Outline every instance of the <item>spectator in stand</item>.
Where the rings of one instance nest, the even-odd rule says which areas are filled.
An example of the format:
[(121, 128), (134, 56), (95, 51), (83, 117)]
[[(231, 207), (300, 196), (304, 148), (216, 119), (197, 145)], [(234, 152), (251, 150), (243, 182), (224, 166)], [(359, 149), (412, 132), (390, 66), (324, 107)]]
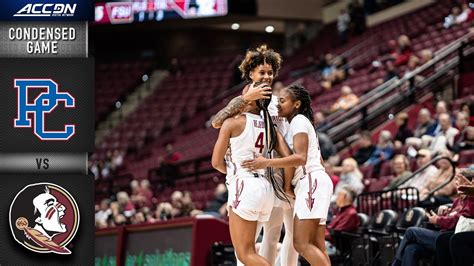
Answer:
[(405, 155), (399, 154), (395, 155), (391, 162), (391, 165), (393, 173), (395, 177), (391, 180), (389, 184), (385, 189), (388, 190), (395, 189), (409, 177), (413, 174), (410, 170), (410, 165), (408, 159)]
[[(469, 266), (474, 265), (474, 256), (472, 255), (474, 252), (474, 232), (459, 232), (455, 234), (452, 232), (446, 232), (439, 235), (436, 240), (436, 257), (438, 265), (450, 265)], [(464, 170), (464, 171), (457, 175), (455, 179), (456, 186), (461, 197), (465, 197), (465, 200), (471, 204), (464, 204), (471, 207), (467, 207), (460, 211), (460, 214), (466, 218), (474, 218), (474, 206), (472, 202), (474, 198), (474, 182), (472, 182), (474, 175), (473, 171)]]
[[(438, 169), (433, 165), (429, 165), (426, 169), (416, 175), (405, 183), (400, 186), (401, 188), (408, 187), (414, 187), (421, 191), (429, 181), (435, 179), (438, 173)], [(416, 159), (416, 163), (418, 168), (422, 167), (429, 163), (432, 159), (430, 151), (426, 149), (421, 149), (417, 151)]]
[(450, 117), (448, 113), (443, 113), (439, 115), (438, 122), (441, 130), (432, 140), (430, 146), (431, 153), (435, 153), (439, 151), (447, 149), (450, 145), (452, 147), (454, 143), (454, 138), (460, 131), (451, 126), (451, 121)]
[(394, 65), (398, 67), (407, 64), (409, 60), (413, 53), (412, 49), (411, 48), (411, 42), (408, 36), (406, 35), (400, 35), (398, 39), (398, 53), (395, 59)]
[(184, 191), (183, 194), (183, 208), (181, 214), (182, 212), (183, 216), (194, 216), (198, 214), (202, 213), (202, 211), (195, 208), (192, 198), (192, 193), (189, 191)]
[(327, 127), (326, 129), (327, 123), (326, 118), (324, 114), (320, 111), (319, 111), (314, 114), (314, 122), (317, 127), (317, 132), (323, 132), (327, 131)]
[(466, 138), (463, 139), (456, 142), (453, 148), (453, 152), (457, 154), (458, 154), (462, 151), (469, 150), (473, 150), (474, 148), (474, 127), (470, 126), (466, 128)]
[(220, 183), (215, 189), (214, 192), (214, 199), (209, 203), (207, 208), (205, 210), (204, 208), (204, 213), (210, 214), (219, 218), (222, 218), (226, 216), (227, 211), (226, 206), (227, 208), (227, 204), (228, 192), (225, 184)]
[(459, 132), (454, 138), (454, 143), (455, 143), (466, 138), (467, 130), (468, 125), (469, 127), (469, 115), (464, 112), (460, 111), (456, 116), (455, 126), (459, 131)]
[(387, 60), (385, 64), (385, 76), (383, 80), (379, 80), (378, 83), (381, 84), (390, 80), (393, 78), (399, 78), (400, 76), (400, 75), (395, 65), (394, 66), (394, 61), (390, 60)]
[(392, 158), (394, 151), (392, 140), (392, 136), (390, 132), (386, 130), (382, 130), (380, 133), (377, 145), (375, 150), (372, 154), (370, 158), (366, 161), (364, 165), (369, 165), (380, 166), (380, 163), (386, 160), (390, 160)]
[(344, 187), (347, 186), (354, 190), (358, 196), (363, 191), (364, 187), (362, 182), (363, 176), (359, 169), (356, 161), (352, 158), (345, 158), (342, 163), (342, 167), (339, 181), (337, 185), (334, 190), (334, 194), (337, 195), (338, 191)]
[(111, 169), (114, 171), (118, 169), (123, 163), (123, 159), (124, 155), (122, 151), (118, 150), (114, 150), (113, 155), (112, 153)]
[(329, 61), (330, 62), (328, 66), (324, 69), (322, 73), (323, 81), (321, 82), (321, 86), (327, 90), (331, 89), (333, 85), (338, 83), (346, 79), (347, 77), (351, 72), (351, 70), (348, 65), (346, 60), (340, 57), (338, 57), (333, 60)]
[(178, 171), (176, 164), (181, 158), (182, 157), (180, 153), (174, 151), (172, 144), (167, 144), (166, 147), (166, 154), (161, 163), (158, 173), (165, 178), (165, 182), (167, 186), (169, 186), (174, 187), (176, 178), (177, 178), (179, 174)]
[(337, 185), (340, 179), (335, 173), (333, 167), (330, 163), (325, 162), (324, 165), (326, 172), (330, 178), (333, 183), (333, 184), (334, 189)]
[(173, 207), (170, 203), (166, 202), (163, 202), (158, 205), (156, 210), (155, 213), (155, 217), (157, 220), (158, 221), (164, 221), (172, 219), (173, 215)]
[(419, 65), (423, 65), (433, 59), (433, 53), (432, 51), (428, 49), (423, 49), (425, 50), (420, 51), (419, 56), (420, 60)]
[(321, 151), (321, 155), (324, 161), (325, 160), (326, 160), (333, 156), (337, 155), (337, 150), (332, 141), (327, 134), (326, 134), (322, 132), (317, 132), (317, 134)]
[(398, 128), (397, 132), (395, 136), (395, 140), (394, 145), (395, 149), (399, 149), (402, 148), (405, 143), (406, 139), (413, 136), (413, 132), (412, 131), (408, 126), (409, 118), (408, 113), (404, 112), (400, 112), (400, 113), (396, 115), (396, 117), (395, 122)]
[[(438, 231), (417, 227), (411, 227), (406, 231), (402, 240), (397, 250), (392, 266), (405, 266), (418, 265), (418, 259), (421, 254), (428, 251), (428, 252), (435, 253), (437, 238), (442, 232), (449, 231), (453, 231), (460, 216), (462, 215), (468, 217), (474, 216), (474, 197), (461, 196), (455, 200), (451, 208), (447, 209), (440, 208), (438, 215), (432, 211), (427, 214), (428, 222), (439, 227), (442, 231)], [(448, 264), (439, 264), (444, 265)]]
[(180, 191), (174, 191), (171, 195), (171, 205), (173, 209), (172, 208), (171, 215), (173, 217), (180, 217), (185, 216), (182, 212), (183, 208), (184, 210), (183, 201), (184, 194)]
[(128, 193), (124, 191), (121, 191), (117, 193), (117, 201), (119, 205), (119, 207), (120, 213), (121, 213), (127, 218), (133, 217), (132, 216), (136, 213), (134, 205), (130, 199)]
[(359, 102), (359, 98), (354, 94), (349, 86), (343, 86), (341, 89), (341, 95), (333, 105), (332, 104), (331, 111), (335, 112), (339, 110), (346, 110), (354, 106)]
[(434, 117), (436, 124), (436, 126), (433, 133), (433, 136), (435, 136), (441, 131), (441, 127), (438, 120), (440, 115), (444, 113), (449, 113), (447, 105), (448, 104), (444, 101), (438, 101), (435, 108), (436, 113), (435, 113)]
[[(405, 71), (404, 77), (408, 76), (409, 74), (420, 66), (420, 60), (417, 56), (413, 55), (411, 55), (409, 59), (407, 64), (407, 68)], [(420, 76), (416, 76), (419, 77), (423, 78)], [(419, 79), (421, 78), (417, 78)]]
[(471, 10), (467, 4), (466, 3), (462, 5), (462, 10), (461, 7), (457, 5), (452, 8), (451, 14), (446, 17), (445, 17), (443, 25), (445, 28), (449, 28), (453, 26), (463, 24), (461, 23), (465, 22), (469, 20), (471, 16)]
[[(430, 180), (420, 192), (420, 200), (423, 201), (422, 205), (427, 206), (433, 204), (437, 206), (449, 203), (451, 203), (454, 196), (456, 196), (456, 190), (454, 180), (433, 194), (434, 198), (434, 203), (427, 198), (429, 193), (434, 189), (446, 181), (454, 171), (450, 163), (446, 160), (438, 160), (437, 165), (439, 170), (438, 171), (435, 178)], [(447, 150), (442, 150), (439, 154), (444, 157), (452, 158), (451, 153)]]
[(362, 131), (359, 135), (359, 139), (358, 142), (359, 148), (356, 153), (355, 152), (354, 158), (357, 162), (359, 165), (363, 165), (371, 156), (375, 150), (377, 148), (372, 143), (370, 132), (366, 131)]
[(333, 241), (331, 233), (333, 231), (339, 231), (352, 232), (356, 231), (359, 226), (359, 219), (357, 215), (357, 211), (353, 203), (357, 195), (356, 192), (349, 187), (344, 185), (337, 193), (335, 202), (338, 209), (333, 218), (331, 222), (326, 229), (326, 241)]
[(418, 113), (417, 124), (414, 134), (414, 137), (419, 138), (420, 138), (424, 135), (427, 135), (434, 136), (433, 134), (436, 127), (436, 123), (434, 121), (431, 117), (431, 115), (430, 111), (426, 108), (422, 108)]
[(139, 195), (141, 204), (140, 205), (141, 207), (145, 206), (149, 208), (151, 208), (153, 204), (153, 193), (150, 187), (150, 183), (148, 179), (144, 179), (140, 181), (140, 186)]
[(131, 194), (130, 197), (132, 202), (135, 206), (139, 206), (139, 202), (140, 200), (138, 194), (139, 196), (140, 190), (139, 181), (137, 180), (132, 180), (130, 183)]
[(100, 204), (100, 208), (95, 214), (95, 224), (97, 228), (105, 228), (108, 226), (107, 222), (112, 214), (112, 212), (110, 208), (110, 203), (111, 203), (110, 199), (103, 199)]
[(349, 25), (350, 23), (350, 17), (346, 10), (341, 8), (340, 13), (337, 18), (337, 27), (339, 35), (339, 39), (341, 44), (345, 44), (347, 42)]

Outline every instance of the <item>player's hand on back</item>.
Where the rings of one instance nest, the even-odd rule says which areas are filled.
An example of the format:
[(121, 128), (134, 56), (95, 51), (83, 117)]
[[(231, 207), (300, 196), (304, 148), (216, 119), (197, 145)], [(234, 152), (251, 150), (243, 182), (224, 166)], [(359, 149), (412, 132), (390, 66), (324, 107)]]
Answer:
[(253, 171), (253, 170), (260, 169), (264, 169), (268, 167), (268, 159), (262, 156), (259, 156), (252, 160), (247, 160), (243, 161), (241, 165), (242, 167)]

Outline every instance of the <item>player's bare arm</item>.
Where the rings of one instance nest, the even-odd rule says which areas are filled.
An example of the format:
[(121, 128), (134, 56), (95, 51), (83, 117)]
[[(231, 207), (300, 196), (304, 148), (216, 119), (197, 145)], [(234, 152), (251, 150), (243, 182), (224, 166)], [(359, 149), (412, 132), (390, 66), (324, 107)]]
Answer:
[(227, 148), (228, 148), (231, 135), (231, 126), (232, 122), (229, 122), (232, 120), (227, 120), (228, 122), (223, 123), (223, 125), (220, 130), (218, 138), (214, 147), (214, 148), (211, 161), (213, 168), (224, 174), (226, 174), (226, 166), (225, 161), (224, 159)]
[(212, 126), (217, 129), (221, 127), (224, 121), (228, 118), (236, 115), (242, 113), (245, 107), (249, 102), (261, 99), (271, 98), (271, 88), (266, 84), (261, 84), (255, 87), (251, 84), (249, 88), (244, 88), (244, 94), (236, 97), (231, 100), (226, 107), (225, 107), (216, 114), (212, 120)]
[(252, 169), (263, 169), (267, 167), (280, 168), (295, 167), (305, 165), (307, 160), (308, 142), (309, 144), (308, 135), (305, 133), (299, 133), (294, 136), (294, 153), (289, 156), (278, 158), (268, 159), (260, 156), (252, 160), (243, 161), (241, 165), (245, 168)]
[[(294, 176), (295, 171), (295, 167), (285, 167), (287, 168), (283, 168), (284, 172), (284, 179), (283, 188), (285, 193), (294, 198), (295, 196), (293, 191), (291, 187), (291, 182)], [(278, 154), (282, 157), (286, 157), (291, 155), (292, 154), (291, 150), (286, 142), (280, 132), (277, 131), (277, 143), (276, 147), (275, 147)]]

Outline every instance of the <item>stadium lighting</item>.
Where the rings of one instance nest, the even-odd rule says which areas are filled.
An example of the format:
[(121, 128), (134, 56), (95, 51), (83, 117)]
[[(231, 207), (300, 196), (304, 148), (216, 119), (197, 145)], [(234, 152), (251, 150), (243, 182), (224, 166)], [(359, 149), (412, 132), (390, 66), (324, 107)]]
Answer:
[(238, 30), (240, 28), (240, 24), (236, 23), (234, 23), (231, 25), (231, 29), (234, 30)]
[(270, 25), (266, 27), (265, 30), (267, 33), (272, 33), (274, 31), (274, 27)]

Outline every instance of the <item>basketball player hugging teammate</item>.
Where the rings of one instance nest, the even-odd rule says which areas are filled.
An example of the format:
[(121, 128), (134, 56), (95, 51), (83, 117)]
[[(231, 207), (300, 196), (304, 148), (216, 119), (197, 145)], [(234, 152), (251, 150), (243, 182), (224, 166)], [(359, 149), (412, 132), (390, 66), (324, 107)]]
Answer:
[[(293, 86), (282, 91), (279, 98), (277, 92), (273, 91), (273, 96), (270, 87), (280, 67), (281, 59), (280, 55), (264, 46), (255, 49), (248, 51), (240, 67), (243, 77), (251, 83), (244, 89), (243, 95), (235, 98), (222, 110), (215, 116), (212, 122), (213, 126), (217, 128), (235, 118), (227, 119), (244, 111), (253, 101), (263, 99), (271, 99), (266, 115), (271, 114), (271, 119), (267, 118), (265, 127), (269, 129), (267, 121), (274, 120), (277, 130), (278, 136), (283, 135), (295, 154), (285, 154), (285, 149), (287, 145), (281, 137), (277, 139), (276, 147), (282, 157), (277, 159), (277, 153), (269, 154), (265, 157), (251, 155), (238, 162), (231, 160), (235, 154), (231, 144), (231, 148), (225, 162), (223, 157), (216, 156), (216, 147), (213, 156), (213, 163), (216, 169), (227, 172), (227, 180), (229, 191), (229, 204), (233, 204), (231, 197), (240, 196), (237, 202), (242, 201), (243, 186), (235, 180), (234, 169), (243, 167), (246, 171), (251, 172), (267, 169), (267, 175), (274, 172), (275, 187), (284, 187), (285, 199), (277, 194), (269, 220), (263, 222), (264, 232), (260, 253), (270, 265), (275, 265), (276, 249), (283, 220), (285, 227), (285, 236), (280, 252), (280, 259), (281, 265), (296, 265), (298, 256), (293, 246), (293, 242), (299, 252), (313, 265), (329, 265), (329, 259), (326, 254), (324, 243), (325, 221), (332, 191), (332, 183), (322, 167), (318, 141), (312, 122), (310, 97), (305, 89), (299, 86)], [(249, 256), (239, 255), (239, 250), (247, 250), (245, 254), (254, 254), (254, 241), (245, 245), (235, 242), (233, 237), (233, 243), (236, 249), (238, 258), (246, 265), (268, 265), (259, 263), (253, 264), (254, 260), (249, 260)], [(260, 144), (258, 135), (255, 140), (240, 144), (249, 148), (254, 148)], [(230, 217), (231, 236), (233, 231), (232, 221), (236, 214), (231, 212)], [(291, 184), (296, 185), (296, 202), (293, 202), (294, 195)], [(256, 202), (254, 193), (249, 197), (249, 201)], [(260, 228), (256, 226), (256, 234), (260, 233)], [(215, 162), (221, 164), (220, 170)], [(293, 214), (292, 205), (296, 206)], [(291, 205), (287, 202), (291, 198)], [(268, 149), (268, 140), (265, 144)], [(296, 167), (296, 175), (293, 174)]]

